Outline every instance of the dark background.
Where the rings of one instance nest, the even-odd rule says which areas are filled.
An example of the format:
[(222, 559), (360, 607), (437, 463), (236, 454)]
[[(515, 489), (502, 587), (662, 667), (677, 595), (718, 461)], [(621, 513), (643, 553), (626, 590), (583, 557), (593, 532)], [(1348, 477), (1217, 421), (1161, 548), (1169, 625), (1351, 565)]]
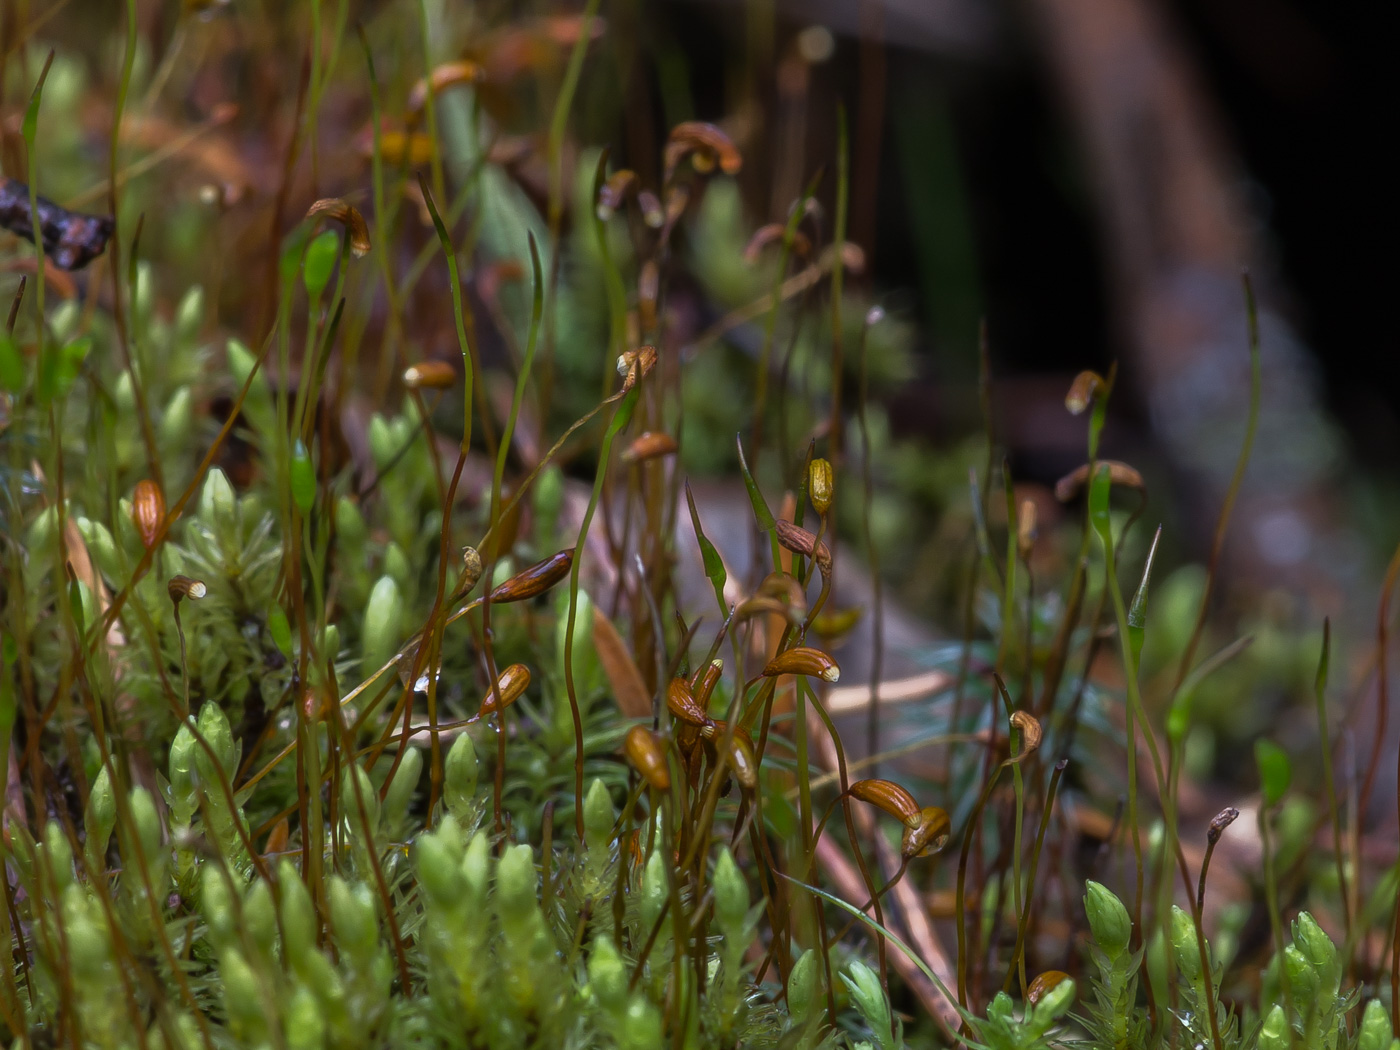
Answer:
[[(1003, 374), (1025, 379), (1107, 365), (1125, 349), (1116, 325), (1089, 174), (1038, 31), (1024, 9), (1008, 4), (958, 37), (958, 20), (969, 12), (929, 4), (927, 38), (905, 47), (887, 9), (883, 57), (886, 82), (874, 217), (874, 282), (917, 311), (923, 323), (924, 381), (966, 380), (972, 372), (976, 322), (986, 316), (994, 364)], [(1350, 434), (1353, 454), (1370, 467), (1388, 468), (1400, 430), (1400, 341), (1393, 307), (1396, 167), (1386, 146), (1394, 127), (1395, 69), (1385, 5), (1328, 4), (1319, 0), (1180, 0), (1158, 6), (1199, 79), (1223, 136), (1248, 181), (1241, 189), (1259, 225), (1257, 235), (1285, 289), (1282, 307), (1318, 360), (1327, 406)], [(677, 2), (654, 9), (658, 33), (680, 45), (687, 58), (699, 116), (722, 115), (731, 83), (718, 70), (741, 63), (747, 23), (736, 4)], [(803, 27), (830, 16), (837, 44), (828, 68), (814, 82), (810, 111), (840, 99), (859, 110), (861, 45), (851, 11), (793, 4), (779, 11), (776, 48)], [(831, 150), (830, 122), (812, 116), (807, 157)], [(927, 392), (917, 388), (909, 396), (922, 410), (897, 414), (907, 425), (928, 425)], [(750, 184), (760, 196), (769, 174), (753, 172)]]

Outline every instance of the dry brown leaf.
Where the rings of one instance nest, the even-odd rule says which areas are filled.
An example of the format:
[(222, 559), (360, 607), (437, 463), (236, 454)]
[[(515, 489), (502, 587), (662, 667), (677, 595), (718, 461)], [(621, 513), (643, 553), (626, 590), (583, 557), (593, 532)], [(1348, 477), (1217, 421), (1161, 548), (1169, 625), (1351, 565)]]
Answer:
[(593, 612), (593, 642), (620, 710), (627, 718), (646, 718), (652, 715), (652, 697), (632, 657), (612, 621), (595, 604)]

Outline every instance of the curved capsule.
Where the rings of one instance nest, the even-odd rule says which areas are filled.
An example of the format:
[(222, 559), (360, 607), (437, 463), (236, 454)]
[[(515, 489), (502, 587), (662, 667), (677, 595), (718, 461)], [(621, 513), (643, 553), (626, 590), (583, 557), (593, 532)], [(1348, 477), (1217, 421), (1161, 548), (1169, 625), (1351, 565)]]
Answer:
[(840, 669), (835, 660), (828, 654), (815, 648), (802, 646), (790, 649), (775, 656), (764, 668), (762, 673), (765, 678), (788, 674), (818, 677), (827, 682), (834, 683), (838, 681), (840, 676)]
[(664, 150), (665, 180), (669, 184), (676, 167), (685, 156), (694, 154), (693, 164), (697, 170), (703, 173), (713, 169), (716, 164), (727, 175), (734, 175), (742, 168), (742, 156), (728, 135), (715, 125), (698, 121), (688, 121), (676, 125), (671, 132)]
[(950, 836), (951, 827), (948, 815), (941, 807), (932, 806), (921, 809), (921, 819), (918, 828), (906, 828), (902, 838), (901, 855), (907, 859), (930, 855), (941, 851), (947, 843)]
[[(725, 756), (726, 761), (745, 790), (752, 790), (757, 786), (758, 767), (753, 740), (747, 729), (741, 725), (735, 725), (732, 742)], [(710, 755), (716, 757), (729, 731), (729, 723), (722, 719), (714, 719), (710, 725), (701, 729), (701, 734)]]
[(649, 190), (643, 189), (638, 192), (637, 201), (643, 215), (643, 219), (647, 226), (653, 229), (660, 229), (665, 221), (665, 212), (661, 203), (656, 194)]
[(1043, 730), (1040, 722), (1029, 713), (1023, 710), (1018, 710), (1011, 715), (1009, 724), (1021, 734), (1021, 748), (1015, 759), (1018, 761), (1039, 748), (1043, 738)]
[[(1089, 481), (1090, 464), (1085, 463), (1057, 481), (1054, 488), (1055, 498), (1061, 502), (1068, 502), (1076, 497)], [(1101, 459), (1096, 464), (1108, 466), (1111, 485), (1130, 488), (1145, 492), (1145, 483), (1140, 473), (1134, 468), (1120, 461)]]
[(735, 621), (739, 622), (761, 616), (776, 615), (795, 625), (800, 623), (805, 613), (804, 609), (793, 607), (775, 598), (762, 596), (758, 596), (746, 600), (736, 607), (733, 616)]
[(1109, 388), (1105, 379), (1093, 370), (1083, 370), (1075, 377), (1065, 398), (1065, 406), (1072, 415), (1082, 414), (1098, 396), (1107, 396)]
[[(781, 243), (786, 234), (786, 224), (770, 223), (757, 229), (744, 249), (743, 255), (745, 262), (751, 265), (757, 262), (765, 248), (774, 243)], [(811, 254), (811, 243), (809, 238), (800, 231), (794, 231), (791, 247), (791, 253), (803, 259)]]
[(599, 190), (596, 206), (596, 212), (599, 219), (605, 220), (623, 205), (628, 197), (637, 190), (639, 181), (635, 173), (629, 169), (620, 169), (610, 176)]
[[(521, 696), (531, 682), (531, 673), (525, 665), (517, 663), (509, 666), (500, 672), (497, 682), (497, 689), (486, 694), (477, 717), (482, 718), (508, 707)], [(499, 708), (495, 701), (499, 692)]]
[(715, 688), (719, 681), (723, 671), (723, 659), (715, 658), (707, 665), (693, 674), (689, 684), (692, 693), (697, 703), (703, 711), (707, 710), (709, 701)]
[(667, 692), (667, 707), (671, 714), (680, 721), (698, 727), (706, 726), (711, 720), (696, 700), (686, 679), (681, 676), (671, 679)]
[(367, 223), (358, 209), (342, 198), (323, 198), (314, 202), (307, 211), (306, 219), (322, 213), (342, 225), (348, 237), (351, 253), (357, 258), (362, 258), (372, 250)]
[(745, 791), (752, 792), (758, 787), (758, 764), (748, 734), (736, 731), (727, 752), (727, 761), (740, 785)]
[(177, 603), (186, 598), (193, 600), (203, 599), (207, 592), (206, 585), (201, 581), (182, 575), (177, 574), (168, 580), (168, 594), (173, 603)]
[(464, 594), (473, 589), (482, 576), (484, 569), (480, 553), (474, 547), (466, 546), (463, 550), (463, 572), (458, 589), (459, 593)]
[(882, 779), (864, 779), (851, 784), (849, 788), (849, 796), (873, 805), (900, 820), (910, 829), (918, 829), (922, 823), (922, 813), (916, 801), (908, 791), (896, 783)]
[(491, 592), (490, 600), (494, 603), (506, 603), (526, 600), (544, 593), (570, 573), (575, 549), (569, 547), (523, 570), (501, 584)]
[[(469, 60), (456, 60), (443, 63), (433, 69), (430, 75), (432, 92), (436, 94), (458, 84), (473, 84), (481, 82), (484, 78), (484, 72), (480, 65)], [(428, 96), (429, 78), (420, 78), (411, 91), (408, 101), (407, 108), (410, 115), (416, 115), (422, 112)]]
[(623, 378), (623, 392), (630, 391), (639, 378), (645, 378), (655, 365), (657, 358), (656, 347), (649, 345), (643, 345), (637, 349), (626, 351), (617, 358), (617, 371)]
[(642, 725), (635, 725), (628, 733), (624, 742), (624, 752), (629, 762), (652, 788), (662, 791), (669, 790), (671, 782), (670, 771), (666, 760), (664, 743), (660, 737)]
[(789, 522), (779, 520), (774, 523), (778, 541), (786, 549), (814, 560), (823, 575), (830, 576), (833, 565), (833, 560), (829, 548), (812, 533)]

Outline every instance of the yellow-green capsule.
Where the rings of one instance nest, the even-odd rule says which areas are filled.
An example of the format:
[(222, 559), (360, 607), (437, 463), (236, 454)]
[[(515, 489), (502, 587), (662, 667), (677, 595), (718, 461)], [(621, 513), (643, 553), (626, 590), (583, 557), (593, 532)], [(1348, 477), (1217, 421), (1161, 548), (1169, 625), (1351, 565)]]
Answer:
[(808, 472), (808, 492), (813, 505), (819, 514), (825, 517), (832, 503), (834, 484), (834, 474), (831, 462), (824, 458), (815, 458), (810, 462)]

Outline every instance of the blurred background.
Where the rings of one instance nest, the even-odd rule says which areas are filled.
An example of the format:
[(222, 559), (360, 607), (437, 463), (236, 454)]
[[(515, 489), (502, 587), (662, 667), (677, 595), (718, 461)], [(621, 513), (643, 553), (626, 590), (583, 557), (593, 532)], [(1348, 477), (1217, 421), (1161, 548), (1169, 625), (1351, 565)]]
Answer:
[[(599, 145), (648, 185), (658, 185), (667, 130), (686, 119), (718, 123), (744, 154), (742, 172), (709, 188), (668, 301), (667, 334), (677, 348), (723, 343), (687, 373), (684, 464), (743, 508), (730, 436), (748, 420), (743, 380), (761, 341), (761, 324), (722, 324), (768, 285), (739, 261), (751, 231), (785, 218), (808, 184), (814, 185), (822, 238), (832, 236), (842, 113), (848, 129), (852, 309), (883, 308), (888, 321), (872, 334), (871, 429), (877, 487), (871, 511), (898, 644), (915, 657), (960, 631), (962, 568), (970, 554), (967, 468), (985, 461), (979, 348), (986, 347), (993, 440), (1047, 536), (1082, 513), (1053, 499), (1054, 482), (1084, 461), (1084, 423), (1064, 411), (1064, 395), (1079, 370), (1119, 368), (1103, 452), (1140, 470), (1150, 492), (1143, 522), (1163, 525), (1164, 598), (1187, 619), (1246, 429), (1250, 365), (1244, 270), (1258, 293), (1263, 395), (1257, 438), (1222, 559), (1215, 646), (1247, 632), (1256, 639), (1247, 669), (1219, 686), (1218, 739), (1197, 767), (1218, 771), (1286, 708), (1281, 736), (1303, 744), (1316, 729), (1306, 705), (1323, 616), (1335, 618), (1334, 684), (1348, 732), (1375, 722), (1375, 612), (1400, 517), (1400, 360), (1393, 295), (1396, 162), (1385, 160), (1396, 94), (1383, 6), (1345, 8), (1315, 0), (665, 0), (609, 0), (589, 51), (565, 147), (567, 171), (590, 172)], [(317, 197), (342, 195), (368, 210), (371, 109), (357, 27), (363, 27), (383, 96), (384, 134), (403, 134), (407, 96), (426, 64), (469, 59), (484, 69), (474, 95), (493, 131), (488, 186), (508, 210), (496, 243), (488, 220), (470, 286), (484, 314), (522, 256), (520, 237), (548, 196), (544, 128), (580, 24), (576, 4), (426, 4), (427, 34), (395, 4), (138, 1), (136, 74), (122, 141), (129, 169), (121, 228), (147, 217), (140, 253), (163, 274), (204, 283), (208, 330), (260, 339), (276, 302), (274, 244)], [(0, 20), (4, 174), (24, 176), (20, 118), (46, 48), (57, 47), (40, 188), (64, 204), (100, 209), (125, 6), (104, 0), (5, 0)], [(587, 391), (554, 407), (577, 414), (593, 403), (598, 361), (572, 372), (568, 341), (606, 328), (602, 291), (581, 256), (571, 257), (580, 300), (561, 339), (559, 374)], [(456, 351), (443, 274), (424, 269), (404, 337), (416, 351), (449, 359)], [(313, 31), (336, 72), (318, 99), (305, 98)], [(385, 340), (383, 307), (369, 302), (348, 339)], [(287, 143), (313, 101), (316, 121), (311, 155), (288, 156)], [(510, 360), (505, 329), (482, 334), (486, 366)], [(422, 221), (402, 248), (410, 260), (430, 238)], [(444, 134), (466, 116), (444, 95)], [(184, 289), (173, 278), (158, 289), (170, 306)], [(461, 186), (471, 168), (449, 166), (448, 181)], [(1245, 691), (1255, 702), (1226, 710)]]

